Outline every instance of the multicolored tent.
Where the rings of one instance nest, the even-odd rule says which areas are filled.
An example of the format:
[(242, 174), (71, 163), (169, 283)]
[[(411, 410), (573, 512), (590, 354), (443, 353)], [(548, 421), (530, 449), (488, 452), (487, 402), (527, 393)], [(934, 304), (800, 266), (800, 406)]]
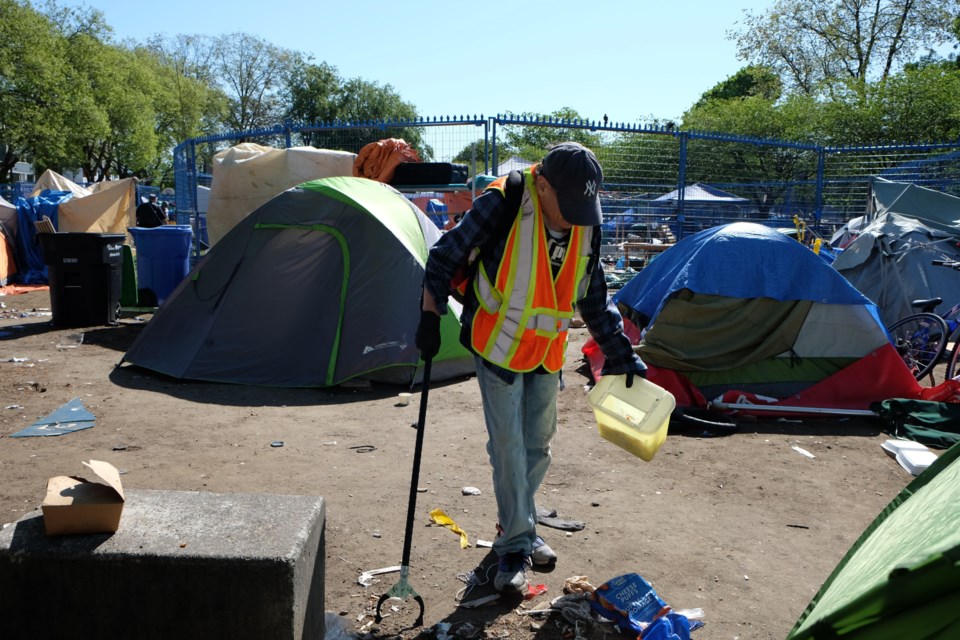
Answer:
[[(419, 300), (428, 247), (439, 238), (440, 230), (401, 194), (388, 185), (363, 178), (333, 177), (304, 183), (269, 200), (229, 230), (167, 298), (124, 356), (124, 361), (179, 378), (270, 386), (331, 387), (356, 377), (391, 383), (412, 383), (423, 370), (414, 338), (420, 315)], [(474, 373), (472, 356), (459, 344), (459, 316), (450, 312), (442, 318), (443, 349), (433, 361), (432, 374), (436, 380)]]
[[(754, 223), (735, 223), (707, 229), (683, 239), (642, 270), (613, 297), (627, 320), (636, 326), (632, 330), (639, 354), (650, 368), (649, 379), (672, 392), (681, 407), (705, 407), (709, 402), (757, 404), (826, 409), (869, 410), (872, 404), (892, 397), (943, 400), (956, 394), (958, 382), (926, 390), (917, 383), (897, 353), (879, 319), (876, 306), (808, 248), (775, 230)], [(596, 376), (602, 367), (603, 357), (591, 339), (583, 349)]]

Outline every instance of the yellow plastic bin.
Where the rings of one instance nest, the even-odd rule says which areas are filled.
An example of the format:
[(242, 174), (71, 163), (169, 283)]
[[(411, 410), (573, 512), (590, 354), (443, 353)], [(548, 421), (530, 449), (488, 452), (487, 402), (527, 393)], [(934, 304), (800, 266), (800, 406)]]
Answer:
[(646, 461), (650, 461), (666, 438), (671, 415), (676, 405), (675, 399), (670, 392), (636, 375), (631, 388), (626, 388), (626, 375), (606, 375), (601, 378), (588, 395), (588, 401), (594, 411), (600, 436)]

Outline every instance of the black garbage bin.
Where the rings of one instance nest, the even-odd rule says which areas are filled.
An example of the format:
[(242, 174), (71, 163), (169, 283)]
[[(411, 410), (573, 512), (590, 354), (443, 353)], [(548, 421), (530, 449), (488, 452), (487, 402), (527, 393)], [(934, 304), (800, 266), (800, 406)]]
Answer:
[(121, 287), (122, 247), (126, 238), (125, 234), (69, 233), (37, 233), (48, 270), (51, 303), (52, 319), (54, 325), (70, 327), (117, 324)]

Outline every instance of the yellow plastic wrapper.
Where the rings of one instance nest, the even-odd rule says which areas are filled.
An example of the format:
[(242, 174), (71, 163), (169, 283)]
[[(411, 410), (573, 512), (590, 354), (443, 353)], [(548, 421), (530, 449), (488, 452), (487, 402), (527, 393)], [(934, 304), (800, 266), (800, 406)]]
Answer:
[(431, 517), (436, 524), (443, 526), (460, 535), (460, 546), (462, 550), (470, 547), (467, 533), (460, 528), (455, 522), (444, 513), (442, 509), (437, 508), (430, 512)]

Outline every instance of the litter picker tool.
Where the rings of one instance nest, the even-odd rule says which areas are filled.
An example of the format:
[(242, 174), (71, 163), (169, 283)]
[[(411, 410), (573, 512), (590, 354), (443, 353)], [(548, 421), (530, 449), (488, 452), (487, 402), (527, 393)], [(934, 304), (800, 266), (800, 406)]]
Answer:
[(406, 599), (411, 596), (419, 604), (419, 615), (412, 627), (423, 626), (424, 604), (422, 597), (410, 586), (408, 581), (414, 517), (416, 505), (418, 481), (425, 425), (425, 421), (430, 381), (432, 358), (426, 358), (424, 367), (420, 404), (411, 483), (410, 487), (406, 525), (399, 581), (379, 598), (376, 609), (375, 622), (379, 624), (382, 620), (381, 608), (385, 601), (391, 598)]

